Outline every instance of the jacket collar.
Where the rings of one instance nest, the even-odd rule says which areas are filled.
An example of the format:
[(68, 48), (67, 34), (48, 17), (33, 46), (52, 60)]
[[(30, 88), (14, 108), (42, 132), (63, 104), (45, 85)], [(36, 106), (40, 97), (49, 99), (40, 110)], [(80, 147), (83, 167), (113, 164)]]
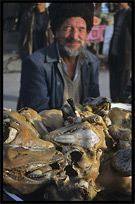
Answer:
[(56, 44), (56, 40), (54, 40), (54, 42), (50, 44), (47, 48), (45, 52), (46, 52), (45, 57), (45, 62), (50, 63), (48, 62), (53, 62), (61, 60), (60, 59), (57, 51)]

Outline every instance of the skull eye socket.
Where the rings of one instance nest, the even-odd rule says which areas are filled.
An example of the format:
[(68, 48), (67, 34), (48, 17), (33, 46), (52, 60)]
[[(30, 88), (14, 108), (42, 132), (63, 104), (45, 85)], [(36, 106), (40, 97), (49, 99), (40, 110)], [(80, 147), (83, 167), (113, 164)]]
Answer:
[(66, 166), (65, 170), (67, 175), (70, 177), (76, 177), (78, 175), (76, 171), (73, 169), (71, 165), (67, 165), (69, 166)]
[(58, 163), (54, 163), (50, 165), (54, 171), (55, 168), (56, 169), (60, 169), (60, 167)]
[(129, 121), (127, 119), (123, 119), (122, 122), (122, 124), (124, 128), (128, 127), (128, 125)]
[(83, 153), (78, 151), (75, 151), (70, 154), (71, 155), (71, 159), (74, 163), (75, 165), (81, 158)]

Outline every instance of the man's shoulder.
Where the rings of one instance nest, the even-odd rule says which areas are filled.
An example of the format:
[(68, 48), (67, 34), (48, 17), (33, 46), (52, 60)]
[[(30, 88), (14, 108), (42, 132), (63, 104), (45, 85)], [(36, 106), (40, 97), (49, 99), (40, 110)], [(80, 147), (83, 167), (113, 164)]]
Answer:
[(30, 55), (24, 58), (23, 63), (22, 61), (22, 66), (27, 67), (27, 66), (31, 66), (33, 67), (34, 65), (34, 69), (36, 66), (36, 68), (41, 69), (42, 66), (42, 68), (44, 67), (45, 59), (45, 52), (46, 48), (45, 47), (41, 49), (34, 52)]
[(30, 55), (25, 58), (25, 59), (29, 59), (34, 62), (38, 63), (40, 60), (40, 62), (44, 60), (45, 56), (45, 52), (46, 48), (45, 47), (43, 48), (38, 50), (34, 52)]
[(93, 63), (98, 61), (98, 60), (97, 56), (92, 53), (92, 52), (87, 49), (84, 51), (84, 53), (85, 55), (89, 61), (89, 62), (93, 62)]
[(48, 46), (38, 50), (34, 52), (26, 58), (29, 59), (37, 64), (38, 63), (42, 63), (46, 62), (45, 63), (57, 60), (57, 54), (55, 50), (55, 46), (53, 42), (52, 44), (51, 44)]

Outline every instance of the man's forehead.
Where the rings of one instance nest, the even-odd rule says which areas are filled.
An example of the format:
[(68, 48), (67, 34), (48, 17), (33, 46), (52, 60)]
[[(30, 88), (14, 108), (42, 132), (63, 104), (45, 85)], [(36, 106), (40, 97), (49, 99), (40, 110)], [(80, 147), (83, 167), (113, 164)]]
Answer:
[(84, 19), (80, 17), (72, 17), (67, 19), (63, 22), (62, 26), (66, 26), (70, 25), (81, 26), (86, 27), (86, 23)]

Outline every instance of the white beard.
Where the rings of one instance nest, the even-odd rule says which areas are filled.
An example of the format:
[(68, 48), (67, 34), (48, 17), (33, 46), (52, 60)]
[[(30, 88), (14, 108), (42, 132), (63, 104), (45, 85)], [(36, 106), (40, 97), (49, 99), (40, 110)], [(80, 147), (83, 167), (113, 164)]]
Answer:
[(71, 56), (69, 57), (73, 56), (77, 56), (81, 53), (82, 53), (83, 50), (86, 49), (86, 41), (83, 47), (81, 44), (80, 48), (76, 49), (78, 50), (73, 50), (67, 47), (65, 43), (61, 44), (60, 40), (58, 38), (58, 44), (60, 51), (68, 56)]

